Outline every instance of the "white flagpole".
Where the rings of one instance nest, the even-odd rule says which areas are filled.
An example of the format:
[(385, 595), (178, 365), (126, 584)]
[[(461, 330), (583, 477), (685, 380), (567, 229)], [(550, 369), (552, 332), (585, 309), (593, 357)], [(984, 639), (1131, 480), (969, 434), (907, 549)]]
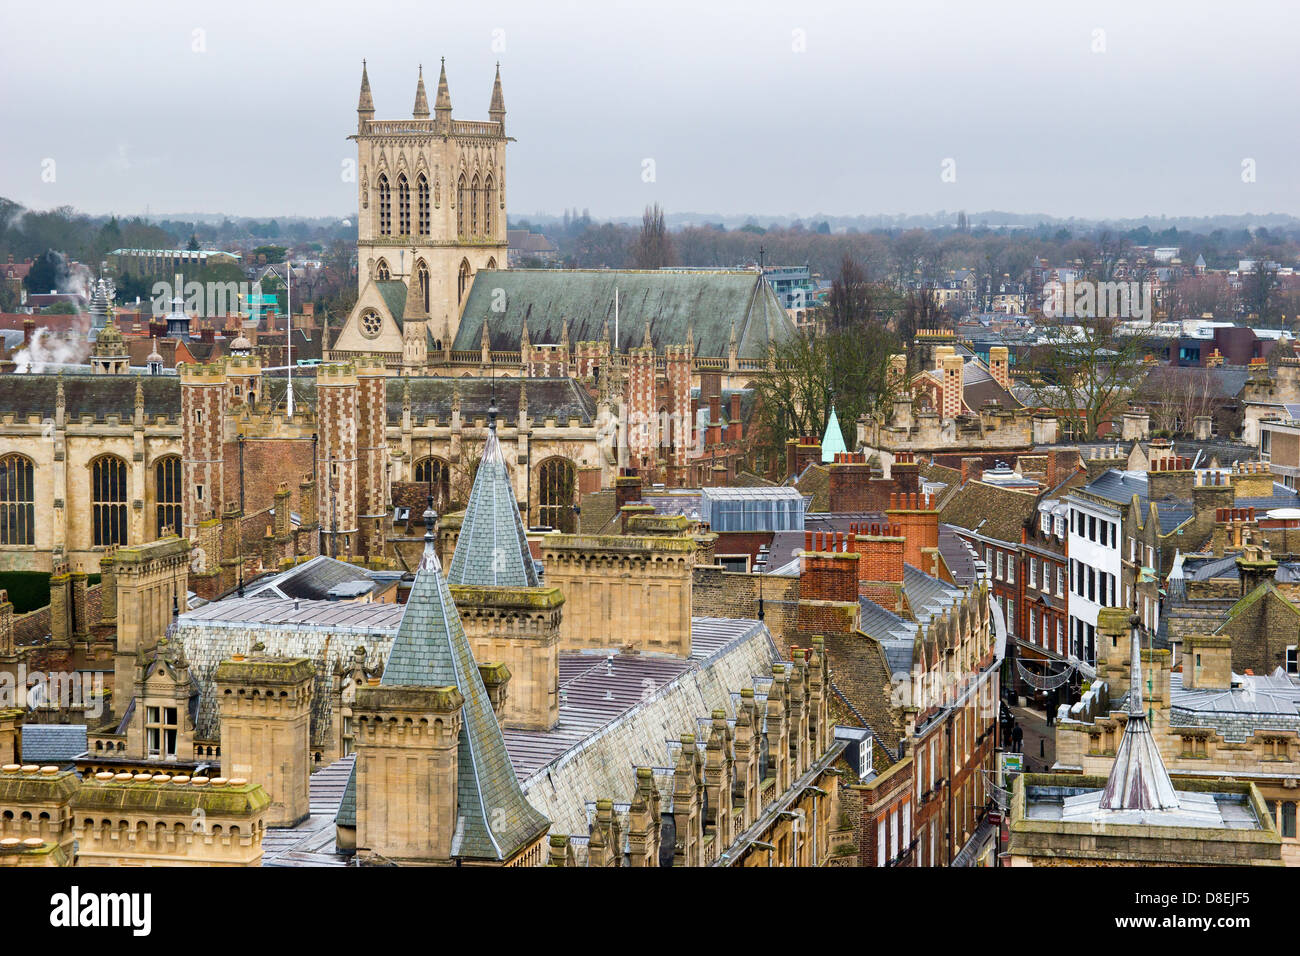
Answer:
[(291, 290), (292, 276), (291, 260), (286, 260), (286, 284), (287, 292), (286, 301), (287, 305), (286, 346), (286, 363), (288, 367), (287, 408), (290, 419), (294, 414), (294, 395), (292, 381), (292, 372), (293, 364), (291, 351), (292, 347), (292, 294)]

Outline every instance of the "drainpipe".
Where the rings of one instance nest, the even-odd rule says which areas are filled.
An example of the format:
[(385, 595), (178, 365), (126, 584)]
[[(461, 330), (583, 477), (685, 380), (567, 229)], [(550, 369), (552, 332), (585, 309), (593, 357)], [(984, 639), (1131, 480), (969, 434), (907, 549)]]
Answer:
[(953, 715), (950, 711), (948, 719), (945, 723), (945, 732), (947, 748), (948, 770), (946, 785), (947, 793), (946, 807), (947, 825), (946, 841), (947, 857), (947, 864), (951, 868), (953, 856), (953, 813), (952, 778), (954, 767), (952, 739), (952, 727)]

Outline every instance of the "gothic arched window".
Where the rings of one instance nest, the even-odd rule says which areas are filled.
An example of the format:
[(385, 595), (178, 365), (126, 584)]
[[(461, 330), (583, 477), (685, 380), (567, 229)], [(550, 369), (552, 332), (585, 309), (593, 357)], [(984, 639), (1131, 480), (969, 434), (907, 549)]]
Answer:
[(380, 281), (388, 281), (391, 277), (391, 270), (385, 259), (380, 258), (376, 266), (376, 279)]
[(410, 195), (409, 183), (404, 173), (398, 176), (398, 207), (399, 227), (398, 234), (403, 235), (409, 235), (411, 222)]
[(419, 234), (427, 236), (430, 232), (430, 198), (428, 181), (424, 173), (420, 173), (417, 179), (418, 225)]
[(469, 284), (472, 274), (469, 264), (467, 260), (462, 260), (459, 270), (458, 277), (458, 302), (462, 300)]
[(389, 183), (385, 173), (379, 175), (377, 182), (379, 225), (379, 234), (384, 235), (390, 235), (392, 223), (391, 214), (391, 193)]
[(484, 188), (483, 229), (485, 235), (491, 237), (493, 232), (494, 185), (493, 178), (490, 173), (485, 179)]
[(471, 191), (470, 220), (470, 234), (475, 236), (479, 234), (479, 217), (481, 194), (480, 183), (476, 173), (472, 180)]
[(574, 529), (574, 511), (576, 484), (576, 469), (572, 461), (564, 458), (554, 457), (542, 462), (538, 470), (538, 516), (540, 524), (554, 528), (564, 533), (571, 533)]
[(450, 502), (450, 464), (440, 457), (427, 457), (415, 463), (414, 480), (418, 483), (427, 485), (431, 490), (435, 510), (441, 512)]
[(93, 545), (97, 547), (127, 543), (127, 474), (126, 463), (116, 456), (106, 455), (95, 460), (91, 465), (92, 473), (91, 498), (93, 518)]
[(18, 454), (10, 454), (0, 458), (0, 545), (34, 545), (34, 466), (30, 459)]
[(459, 236), (463, 238), (466, 234), (466, 204), (468, 200), (466, 181), (463, 174), (458, 178), (457, 189), (457, 231)]
[(179, 535), (182, 530), (182, 504), (181, 459), (177, 456), (167, 456), (157, 461), (155, 468), (156, 536), (161, 537), (165, 528)]
[(430, 286), (429, 271), (425, 261), (421, 259), (418, 261), (416, 269), (416, 276), (424, 311), (427, 313), (430, 307)]

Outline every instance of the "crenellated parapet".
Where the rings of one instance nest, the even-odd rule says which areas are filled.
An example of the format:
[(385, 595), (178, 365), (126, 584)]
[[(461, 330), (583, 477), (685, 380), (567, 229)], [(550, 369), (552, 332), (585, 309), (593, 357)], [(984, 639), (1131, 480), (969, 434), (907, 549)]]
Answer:
[(71, 801), (79, 865), (260, 866), (265, 828), (265, 811), (271, 801), (262, 786), (241, 778), (156, 774), (113, 773), (105, 771), (85, 779)]

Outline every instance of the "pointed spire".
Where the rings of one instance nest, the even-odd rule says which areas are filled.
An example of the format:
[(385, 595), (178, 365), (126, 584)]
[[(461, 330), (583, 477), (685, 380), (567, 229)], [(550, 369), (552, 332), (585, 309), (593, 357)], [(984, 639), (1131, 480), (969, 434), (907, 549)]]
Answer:
[(653, 346), (651, 335), (650, 324), (649, 318), (647, 318), (645, 325), (642, 346), (644, 348), (652, 348)]
[(489, 116), (492, 121), (504, 124), (505, 110), (500, 73), (499, 61), (496, 66), (496, 74), (489, 109)]
[(835, 408), (832, 403), (826, 428), (823, 437), (821, 446), (823, 463), (831, 463), (835, 461), (836, 454), (847, 452), (842, 430), (838, 420)]
[(448, 575), (449, 583), (456, 585), (506, 587), (539, 587), (539, 579), (529, 548), (510, 475), (504, 460), (496, 430), (489, 430), (464, 516)]
[(413, 112), (413, 118), (418, 119), (426, 119), (430, 116), (428, 102), (422, 72), (422, 64), (420, 64), (415, 101)]
[[(1179, 798), (1165, 767), (1152, 731), (1143, 699), (1140, 631), (1141, 619), (1135, 609), (1128, 619), (1130, 630), (1130, 677), (1128, 717), (1107, 784), (1098, 803), (1102, 810), (1139, 810), (1154, 811), (1179, 808)], [(1123, 615), (1122, 608), (1107, 608), (1100, 613), (1108, 615)]]
[(383, 670), (381, 684), (389, 686), (455, 687), (463, 697), (462, 722), (458, 735), (457, 778), (450, 781), (457, 793), (457, 834), (451, 850), (456, 857), (508, 860), (546, 831), (549, 822), (528, 803), (510, 762), (501, 731), (434, 548), (433, 521), (437, 517), (431, 506), (426, 511), (425, 547), (397, 632)]
[(372, 118), (375, 110), (365, 61), (363, 58), (363, 67), (358, 108), (358, 112), (362, 118), (368, 120)]
[(435, 107), (439, 121), (450, 122), (452, 106), (448, 86), (445, 68), (445, 57), (442, 62), (435, 103)]
[(406, 298), (403, 313), (403, 324), (409, 321), (417, 321), (429, 319), (428, 313), (424, 306), (424, 300), (417, 275), (413, 272), (407, 277), (406, 286)]

